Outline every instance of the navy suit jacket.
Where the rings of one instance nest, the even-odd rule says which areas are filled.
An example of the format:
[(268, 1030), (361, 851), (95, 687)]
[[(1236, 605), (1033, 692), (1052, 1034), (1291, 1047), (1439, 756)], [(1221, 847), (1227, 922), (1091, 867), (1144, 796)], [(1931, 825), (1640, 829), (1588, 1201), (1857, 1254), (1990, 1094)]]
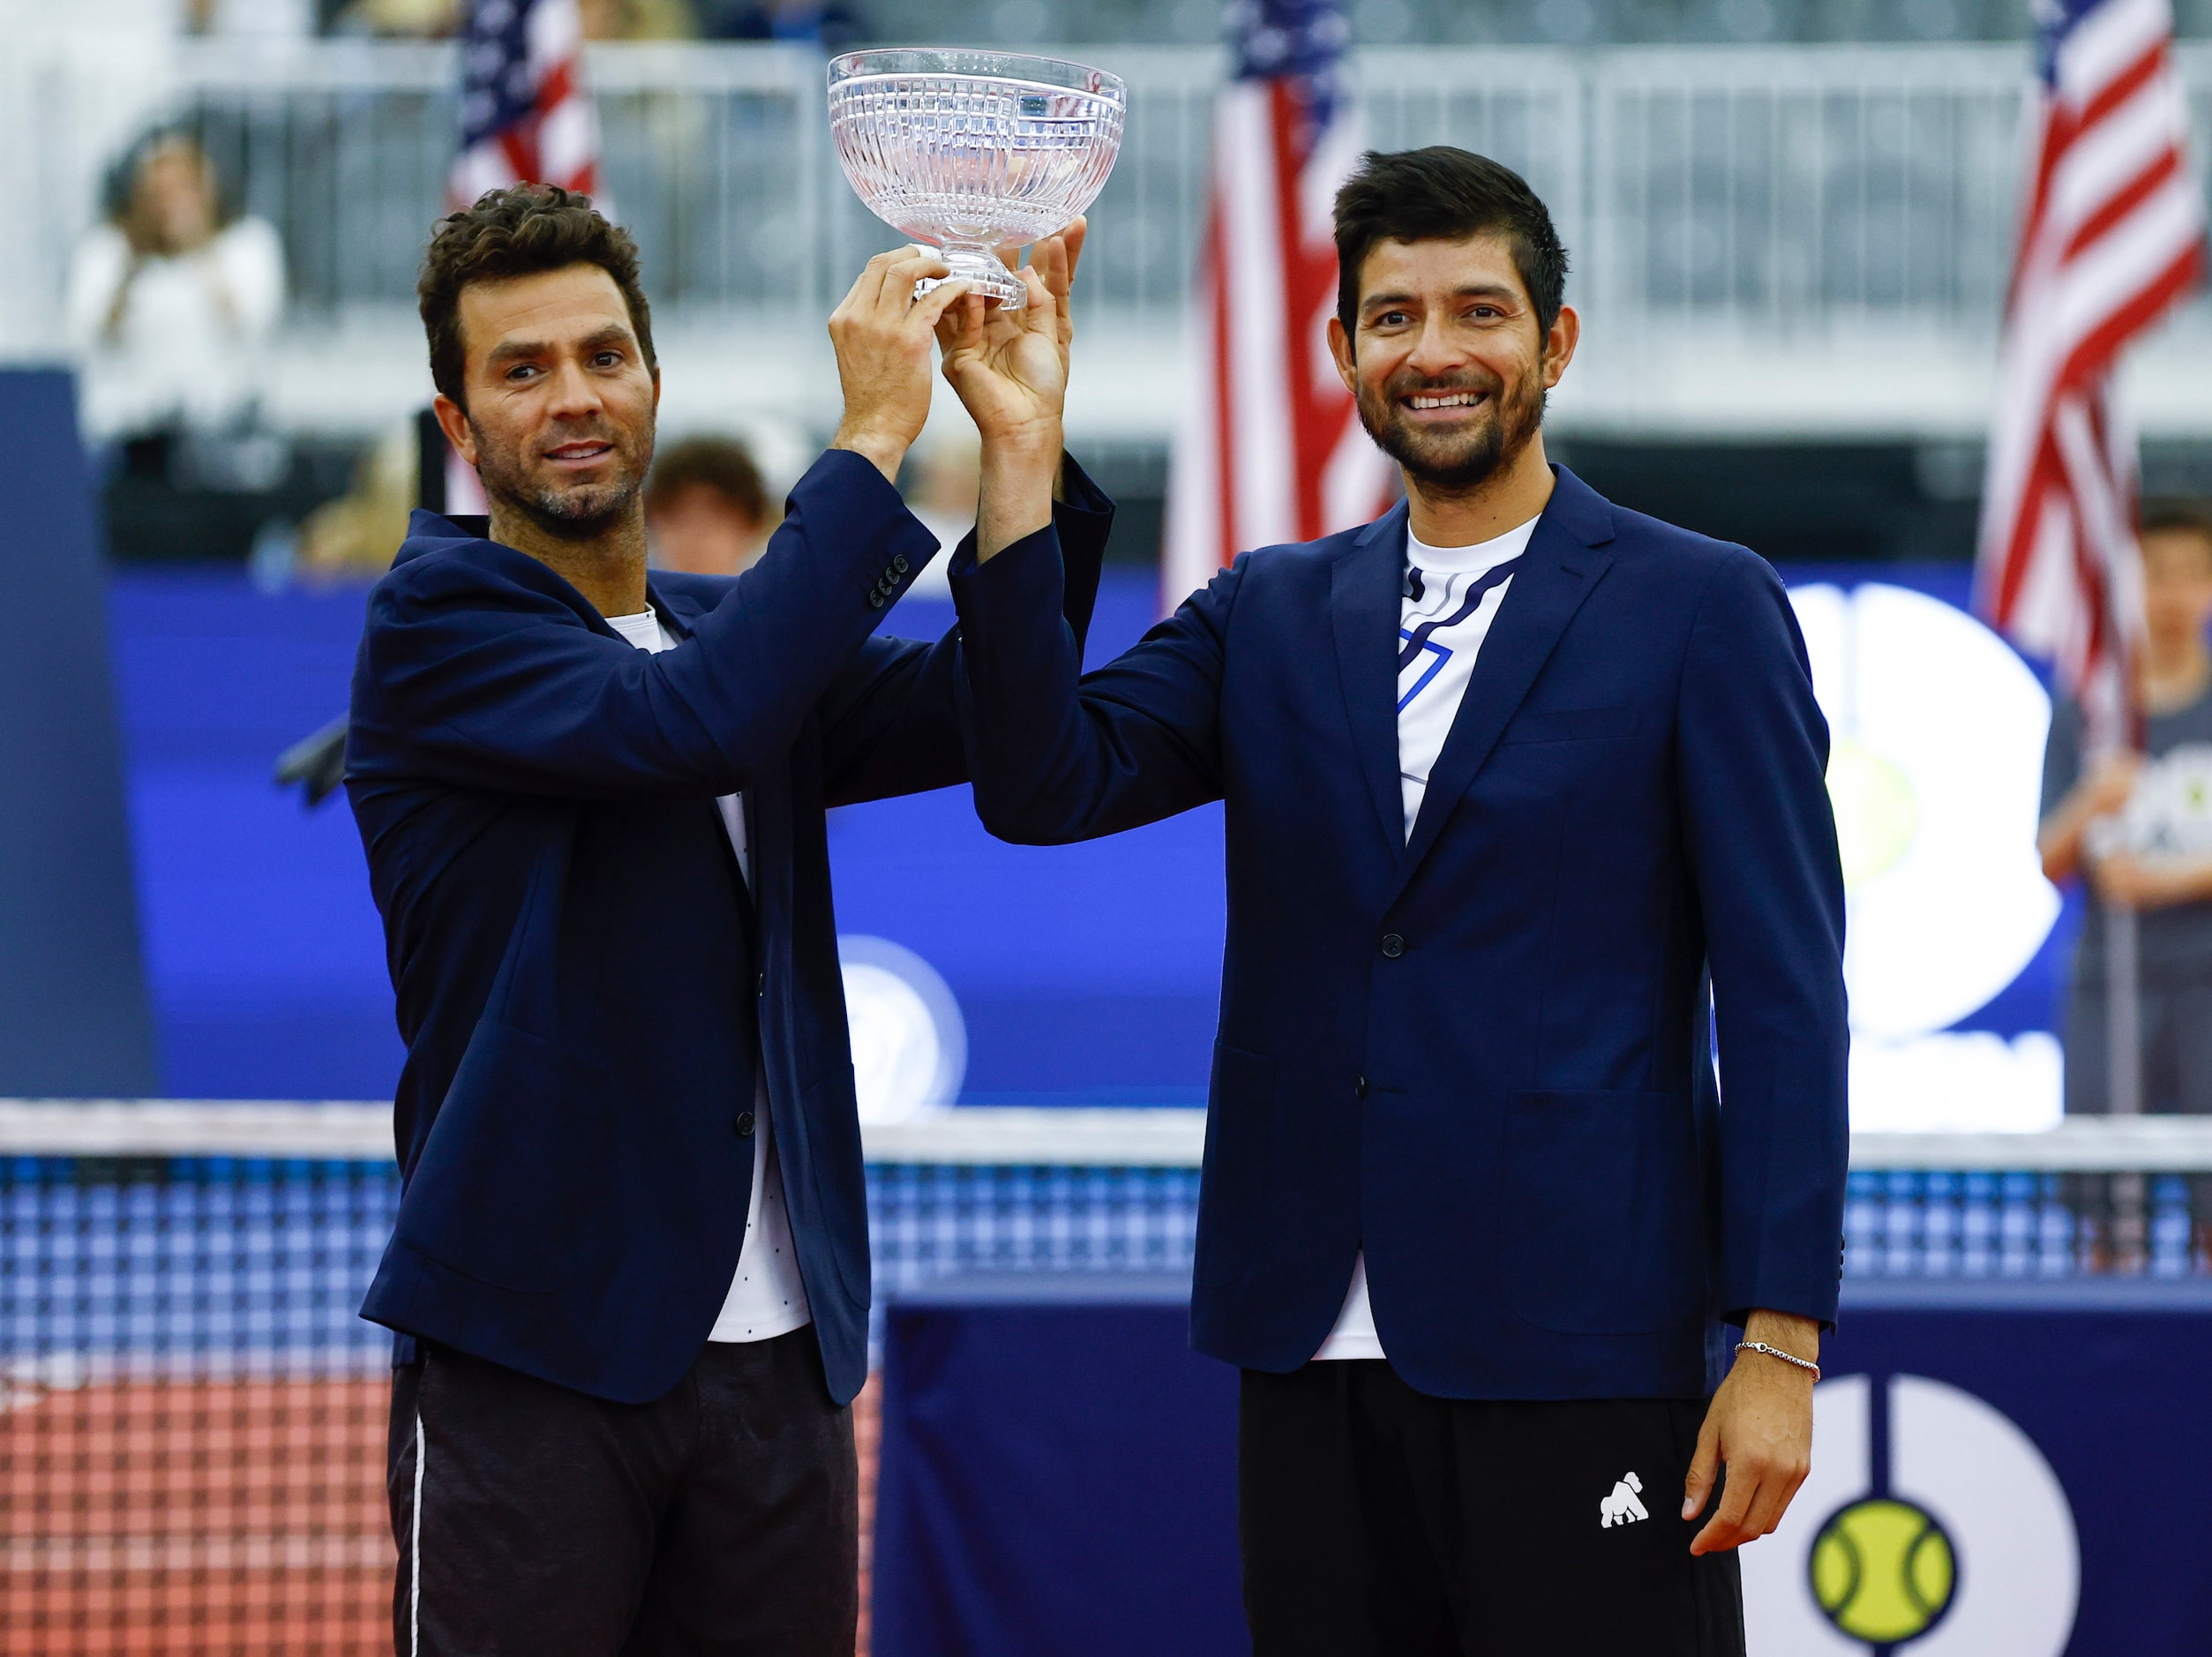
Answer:
[[(743, 1241), (754, 1147), (739, 1125), (765, 1071), (789, 1212), (831, 1393), (842, 1403), (863, 1383), (870, 1274), (863, 1166), (832, 907), (824, 808), (964, 781), (956, 699), (957, 632), (932, 646), (869, 636), (936, 544), (870, 462), (833, 450), (802, 478), (762, 559), (736, 580), (655, 572), (651, 604), (683, 644), (656, 656), (629, 646), (581, 595), (544, 564), (436, 515), (418, 512), (394, 567), (373, 589), (353, 686), (347, 780), (385, 929), (407, 1060), (396, 1095), (395, 1136), (405, 1184), (396, 1228), (363, 1309), (375, 1322), (604, 1398), (643, 1402), (672, 1387), (697, 1355), (727, 1293)], [(1086, 627), (1112, 506), (1069, 463), (1070, 501), (1039, 535), (1056, 571), (1065, 535), (1071, 628)], [(713, 799), (742, 790), (753, 882), (746, 887)]]
[[(1406, 1381), (1433, 1396), (1499, 1398), (1701, 1396), (1713, 1316), (1764, 1308), (1833, 1318), (1847, 1151), (1841, 877), (1824, 776), (1828, 738), (1784, 589), (1758, 557), (1611, 506), (1563, 469), (1481, 650), (1409, 839), (1403, 821), (1395, 709), (1406, 509), (1359, 530), (1245, 554), (1124, 656), (1078, 681), (1079, 649), (1058, 619), (1061, 574), (1047, 547), (955, 562), (969, 685), (966, 727), (979, 813), (1001, 837), (1045, 844), (1113, 833), (1218, 799), (1226, 801), (1228, 930), (1195, 1262), (1193, 1338), (1201, 1352), (1278, 1373), (1308, 1360), (1334, 1323), (1362, 1248), (1381, 1343)], [(1726, 1108), (1718, 1106), (1701, 1012), (1709, 958)]]

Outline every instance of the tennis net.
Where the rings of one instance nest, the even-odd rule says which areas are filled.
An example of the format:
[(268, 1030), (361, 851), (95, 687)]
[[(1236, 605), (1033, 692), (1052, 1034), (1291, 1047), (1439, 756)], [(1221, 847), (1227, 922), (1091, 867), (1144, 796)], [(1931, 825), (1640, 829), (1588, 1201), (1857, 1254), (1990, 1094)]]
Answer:
[[(356, 1315), (398, 1206), (387, 1106), (0, 1101), (0, 1656), (388, 1652), (392, 1556), (383, 1489), (389, 1337)], [(1856, 1142), (1846, 1266), (1851, 1278), (2204, 1277), (2210, 1271), (2212, 1123), (2167, 1120), (2079, 1124), (2033, 1136), (1890, 1136)], [(1197, 1111), (965, 1111), (868, 1132), (871, 1219), (879, 1295), (896, 1294), (954, 1272), (1183, 1273), (1191, 1263), (1203, 1117)]]

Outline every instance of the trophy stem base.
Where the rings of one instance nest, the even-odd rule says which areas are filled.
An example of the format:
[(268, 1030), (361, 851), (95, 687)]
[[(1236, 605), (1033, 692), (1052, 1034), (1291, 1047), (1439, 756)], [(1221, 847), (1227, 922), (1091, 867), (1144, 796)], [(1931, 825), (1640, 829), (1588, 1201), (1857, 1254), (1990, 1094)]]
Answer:
[(921, 280), (916, 283), (914, 297), (918, 299), (947, 280), (964, 280), (973, 283), (973, 290), (983, 295), (989, 303), (1009, 308), (1024, 308), (1028, 303), (1028, 290), (1015, 274), (1008, 270), (991, 250), (978, 244), (948, 242), (940, 250), (952, 271), (949, 278)]

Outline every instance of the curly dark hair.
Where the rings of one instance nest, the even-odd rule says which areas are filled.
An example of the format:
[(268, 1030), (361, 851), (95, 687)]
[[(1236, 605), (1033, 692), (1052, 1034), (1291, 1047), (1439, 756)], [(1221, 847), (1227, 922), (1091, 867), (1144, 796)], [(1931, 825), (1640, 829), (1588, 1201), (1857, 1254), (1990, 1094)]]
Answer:
[(1481, 233), (1500, 233), (1508, 239), (1515, 266), (1533, 306), (1541, 340), (1548, 334), (1563, 305), (1568, 260), (1547, 208), (1519, 174), (1488, 158), (1448, 146), (1393, 153), (1368, 152), (1335, 197), (1334, 226), (1338, 263), (1338, 317), (1347, 334), (1355, 333), (1363, 259), (1381, 241), (1458, 240)]
[(459, 319), (459, 297), (467, 285), (560, 270), (577, 264), (597, 265), (611, 277), (626, 303), (647, 370), (656, 371), (649, 303), (641, 285), (639, 252), (632, 236), (593, 209), (589, 197), (550, 184), (519, 184), (485, 192), (470, 207), (447, 215), (435, 227), (417, 282), (418, 307), (427, 334), (433, 384), (440, 393), (464, 408), (465, 351)]

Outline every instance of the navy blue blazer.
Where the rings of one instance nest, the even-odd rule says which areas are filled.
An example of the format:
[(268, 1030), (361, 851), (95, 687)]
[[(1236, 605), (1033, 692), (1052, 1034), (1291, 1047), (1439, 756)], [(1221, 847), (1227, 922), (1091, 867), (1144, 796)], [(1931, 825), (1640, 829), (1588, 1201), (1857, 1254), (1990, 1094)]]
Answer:
[[(965, 781), (956, 701), (957, 632), (932, 646), (869, 636), (936, 544), (870, 462), (834, 450), (806, 473), (759, 565), (736, 580), (655, 572), (651, 604), (683, 644), (657, 656), (634, 649), (547, 565), (420, 511), (393, 570), (372, 590), (353, 687), (346, 776), (385, 929), (407, 1060), (397, 1091), (394, 1128), (404, 1187), (396, 1227), (363, 1309), (374, 1321), (611, 1400), (647, 1401), (672, 1387), (697, 1355), (726, 1295), (742, 1244), (753, 1167), (755, 1078), (765, 1071), (789, 1211), (830, 1390), (842, 1403), (864, 1383), (870, 1274), (863, 1166), (832, 907), (824, 808)], [(1069, 463), (1069, 501), (1036, 537), (1070, 566), (1068, 624), (1086, 628), (1112, 505)], [(741, 789), (753, 872), (746, 889), (713, 799)]]
[[(1512, 1399), (1701, 1396), (1711, 1316), (1761, 1308), (1833, 1318), (1847, 1151), (1841, 873), (1824, 776), (1828, 738), (1784, 589), (1758, 557), (1611, 506), (1563, 469), (1483, 647), (1409, 839), (1404, 830), (1395, 710), (1406, 512), (1309, 544), (1248, 552), (1120, 659), (1078, 681), (1079, 649), (1058, 619), (1061, 574), (1048, 547), (1012, 549), (978, 569), (966, 551), (953, 573), (965, 641), (966, 727), (979, 813), (1001, 838), (1046, 844), (1113, 833), (1218, 798), (1226, 801), (1227, 939), (1195, 1262), (1193, 1342), (1200, 1351), (1257, 1370), (1288, 1371), (1310, 1358), (1331, 1327), (1363, 1248), (1378, 1334), (1406, 1381), (1434, 1396)], [(1718, 1108), (1699, 1013), (1709, 957), (1726, 1109)]]

